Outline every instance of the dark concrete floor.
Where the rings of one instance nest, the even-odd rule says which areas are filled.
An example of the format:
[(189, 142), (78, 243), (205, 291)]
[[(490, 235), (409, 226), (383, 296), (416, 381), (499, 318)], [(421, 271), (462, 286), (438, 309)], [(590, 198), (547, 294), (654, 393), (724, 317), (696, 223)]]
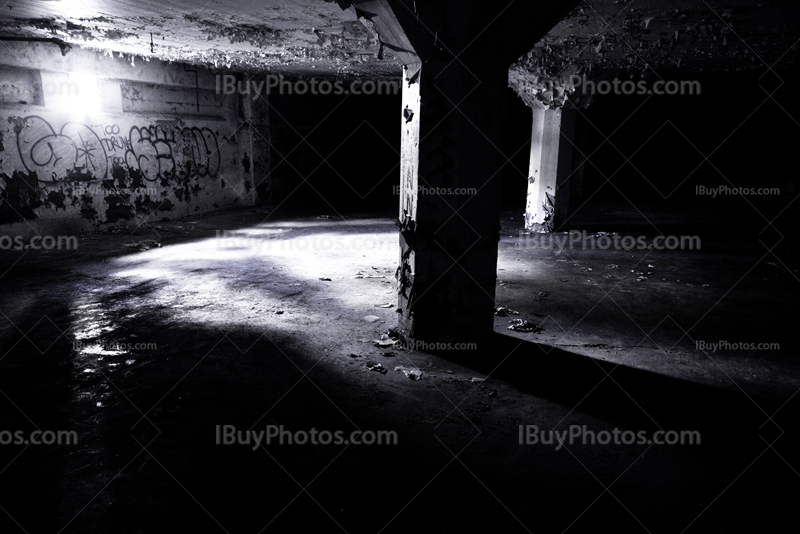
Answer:
[[(547, 250), (537, 236), (520, 236), (522, 216), (504, 214), (496, 299), (542, 329), (538, 334), (510, 332), (509, 317), (496, 317), (494, 343), (480, 351), (379, 350), (372, 341), (395, 325), (395, 309), (377, 307), (394, 301), (397, 236), (391, 213), (333, 220), (245, 209), (159, 224), (155, 230), (136, 230), (134, 239), (160, 238), (164, 247), (143, 252), (124, 247), (130, 233), (83, 234), (79, 251), (3, 252), (0, 256), (0, 430), (76, 430), (80, 442), (71, 446), (0, 446), (1, 532), (372, 532), (449, 531), (469, 527), (495, 532), (744, 532), (797, 529), (799, 382), (796, 330), (798, 286), (796, 249), (775, 249), (776, 259), (753, 236), (707, 231), (700, 251)], [(293, 430), (396, 430), (396, 446), (216, 446), (216, 425), (258, 430), (277, 424)], [(519, 425), (561, 430), (580, 424), (591, 430), (698, 430), (703, 438), (700, 445), (519, 445)], [(780, 344), (779, 351), (697, 351), (697, 340)], [(393, 368), (398, 365), (419, 367), (424, 377), (415, 382)], [(98, 347), (109, 342), (155, 344), (152, 348)], [(385, 375), (365, 369), (369, 359), (390, 369)], [(218, 240), (218, 231), (235, 231), (238, 239)]]

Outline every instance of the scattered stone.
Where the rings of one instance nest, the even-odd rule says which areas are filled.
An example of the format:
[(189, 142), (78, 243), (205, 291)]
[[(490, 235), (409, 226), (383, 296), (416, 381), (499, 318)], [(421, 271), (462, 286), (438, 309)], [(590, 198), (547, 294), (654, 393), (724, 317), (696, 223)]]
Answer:
[(388, 370), (379, 363), (371, 362), (366, 362), (365, 366), (368, 370), (378, 372), (385, 375)]
[(517, 332), (528, 333), (540, 333), (543, 329), (524, 320), (520, 319), (514, 319), (510, 321), (511, 325), (507, 328)]
[(381, 318), (373, 315), (368, 315), (363, 318), (363, 320), (369, 323), (373, 323), (379, 321), (380, 319)]
[(502, 306), (500, 307), (496, 307), (494, 310), (496, 316), (503, 317), (510, 315), (519, 315), (519, 312), (518, 312)]
[(153, 248), (160, 248), (162, 245), (158, 242), (152, 239), (148, 239), (137, 242), (127, 243), (122, 246), (132, 248), (136, 248), (140, 251), (146, 251)]
[(413, 368), (402, 366), (396, 366), (394, 371), (401, 371), (410, 379), (415, 381), (421, 379), (423, 375), (422, 371), (417, 368)]

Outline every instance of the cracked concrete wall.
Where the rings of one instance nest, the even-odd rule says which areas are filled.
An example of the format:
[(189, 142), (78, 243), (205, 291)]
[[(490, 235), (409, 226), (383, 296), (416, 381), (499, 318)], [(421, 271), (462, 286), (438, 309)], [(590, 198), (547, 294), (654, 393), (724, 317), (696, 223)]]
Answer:
[(57, 46), (41, 43), (9, 43), (11, 53), (0, 59), (0, 220), (4, 233), (49, 232), (48, 228), (70, 221), (71, 228), (84, 229), (118, 226), (135, 227), (150, 222), (179, 218), (236, 205), (251, 204), (257, 200), (256, 182), (268, 175), (269, 160), (263, 143), (253, 141), (255, 128), (267, 129), (266, 103), (246, 103), (236, 95), (224, 95), (217, 91), (215, 76), (208, 71), (154, 61), (137, 64), (79, 49), (62, 56)]

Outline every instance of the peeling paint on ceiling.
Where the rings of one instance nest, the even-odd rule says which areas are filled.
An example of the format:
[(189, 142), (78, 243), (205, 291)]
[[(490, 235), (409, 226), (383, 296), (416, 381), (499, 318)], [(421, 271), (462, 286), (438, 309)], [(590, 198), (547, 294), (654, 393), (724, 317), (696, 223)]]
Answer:
[[(400, 77), (402, 68), (389, 49), (380, 57), (380, 45), (374, 35), (358, 21), (354, 8), (342, 10), (338, 2), (327, 0), (211, 0), (206, 4), (190, 0), (10, 0), (0, 11), (0, 35), (56, 39), (108, 54), (115, 53), (131, 60), (153, 58), (243, 71), (270, 72), (289, 75)], [(511, 68), (520, 76), (552, 77), (564, 72), (624, 71), (634, 76), (650, 70), (659, 74), (666, 71), (732, 73), (763, 70), (765, 64), (780, 60), (775, 69), (796, 69), (798, 49), (792, 46), (800, 32), (800, 12), (796, 0), (732, 0), (712, 2), (693, 0), (599, 0), (583, 2), (555, 27), (529, 53)]]
[[(762, 75), (770, 70), (790, 76), (797, 70), (799, 50), (795, 45), (800, 34), (800, 7), (795, 0), (760, 1), (736, 0), (710, 3), (692, 0), (607, 0), (583, 2), (549, 32), (533, 49), (510, 68), (509, 83), (529, 105), (561, 106), (573, 89), (570, 76), (577, 75), (595, 79), (618, 77), (622, 79), (693, 79), (712, 76), (723, 77)], [(587, 100), (576, 105), (588, 105)]]
[(289, 75), (318, 75), (396, 77), (401, 76), (401, 66), (389, 52), (379, 60), (380, 46), (373, 35), (359, 22), (353, 9), (342, 10), (338, 4), (320, 0), (238, 0), (234, 2), (211, 0), (206, 5), (188, 0), (172, 0), (168, 2), (149, 0), (10, 0), (0, 11), (0, 33), (7, 36), (54, 38), (107, 54), (115, 53), (132, 61), (149, 58), (244, 71), (267, 71)]

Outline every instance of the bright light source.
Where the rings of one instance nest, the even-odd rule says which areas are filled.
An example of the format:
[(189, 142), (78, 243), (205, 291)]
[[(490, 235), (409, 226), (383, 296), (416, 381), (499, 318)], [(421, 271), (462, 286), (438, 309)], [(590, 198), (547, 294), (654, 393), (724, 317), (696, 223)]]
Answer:
[(98, 86), (98, 78), (92, 74), (48, 72), (44, 71), (42, 75), (44, 97), (46, 106), (56, 111), (62, 111), (68, 113), (77, 121), (83, 121), (101, 111), (102, 107)]
[(96, 76), (90, 74), (74, 73), (69, 73), (70, 83), (74, 83), (77, 90), (75, 97), (78, 113), (86, 116), (91, 115), (101, 110), (101, 102), (98, 87), (98, 80)]

